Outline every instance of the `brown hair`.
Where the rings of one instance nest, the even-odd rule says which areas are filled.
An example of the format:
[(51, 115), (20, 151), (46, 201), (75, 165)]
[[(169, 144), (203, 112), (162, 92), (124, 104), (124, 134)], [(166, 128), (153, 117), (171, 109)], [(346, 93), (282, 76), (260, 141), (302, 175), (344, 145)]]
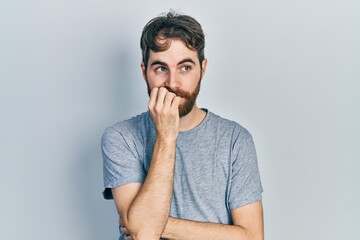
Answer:
[[(158, 52), (165, 51), (169, 48), (171, 43), (171, 39), (177, 38), (183, 41), (189, 49), (197, 50), (198, 57), (200, 62), (200, 68), (202, 62), (204, 59), (205, 37), (201, 26), (194, 18), (187, 15), (179, 14), (171, 10), (167, 13), (154, 18), (147, 23), (143, 29), (142, 34), (140, 41), (140, 45), (142, 52), (142, 60), (144, 63), (146, 69), (147, 67), (150, 51)], [(167, 40), (160, 44), (158, 39)]]

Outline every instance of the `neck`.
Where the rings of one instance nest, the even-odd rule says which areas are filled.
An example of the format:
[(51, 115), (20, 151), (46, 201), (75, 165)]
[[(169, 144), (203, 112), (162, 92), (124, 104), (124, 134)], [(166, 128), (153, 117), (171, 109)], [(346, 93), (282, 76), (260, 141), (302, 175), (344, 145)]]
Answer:
[(206, 112), (194, 105), (193, 109), (185, 116), (180, 118), (179, 129), (181, 131), (187, 131), (192, 129), (199, 125), (202, 122), (206, 115)]

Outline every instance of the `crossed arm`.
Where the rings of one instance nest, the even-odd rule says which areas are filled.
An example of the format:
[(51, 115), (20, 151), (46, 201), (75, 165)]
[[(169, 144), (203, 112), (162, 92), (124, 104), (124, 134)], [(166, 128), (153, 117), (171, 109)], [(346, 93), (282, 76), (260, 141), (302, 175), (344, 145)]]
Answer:
[[(262, 205), (260, 201), (232, 211), (232, 215), (234, 219), (234, 225), (230, 225), (213, 223), (199, 222), (177, 219), (169, 217), (168, 221), (163, 233), (162, 237), (170, 239), (180, 239), (184, 240), (189, 239), (205, 240), (214, 239), (238, 239), (244, 240), (242, 239), (262, 240), (263, 238)], [(243, 215), (251, 216), (250, 219), (240, 219)]]
[[(234, 223), (234, 225), (229, 225), (213, 223), (199, 222), (168, 217), (162, 232), (152, 238), (149, 237), (149, 231), (146, 235), (145, 239), (159, 239), (160, 237), (168, 239), (177, 239), (181, 240), (194, 239), (201, 240), (218, 239), (261, 240), (265, 239), (264, 238), (262, 202), (258, 201), (233, 210), (231, 212)], [(123, 206), (125, 202), (130, 202), (141, 188), (143, 184), (137, 183), (132, 183), (113, 189), (113, 194), (117, 208)], [(130, 233), (131, 235), (130, 239), (138, 239), (139, 234), (133, 232), (129, 229), (123, 214), (119, 211), (122, 223), (127, 228), (121, 228), (126, 233)], [(138, 221), (139, 227), (144, 229), (147, 225), (154, 223), (154, 220), (149, 219), (146, 223), (143, 218), (141, 219), (145, 222)]]

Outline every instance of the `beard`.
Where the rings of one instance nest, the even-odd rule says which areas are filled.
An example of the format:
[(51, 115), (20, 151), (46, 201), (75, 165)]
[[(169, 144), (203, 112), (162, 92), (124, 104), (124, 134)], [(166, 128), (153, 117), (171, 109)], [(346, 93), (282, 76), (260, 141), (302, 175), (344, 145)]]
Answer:
[[(164, 86), (168, 91), (173, 93), (177, 96), (181, 97), (183, 101), (184, 102), (179, 105), (179, 117), (183, 117), (187, 115), (187, 114), (191, 112), (196, 102), (196, 100), (200, 90), (201, 78), (201, 76), (196, 87), (194, 91), (192, 92), (185, 91), (180, 89), (177, 89), (175, 90), (168, 87)], [(151, 90), (148, 82), (146, 79), (148, 93), (150, 97)]]

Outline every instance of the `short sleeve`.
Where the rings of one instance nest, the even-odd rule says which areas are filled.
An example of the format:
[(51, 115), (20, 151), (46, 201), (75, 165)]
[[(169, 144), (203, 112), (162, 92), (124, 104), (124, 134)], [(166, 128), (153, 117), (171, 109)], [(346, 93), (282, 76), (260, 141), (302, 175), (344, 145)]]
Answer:
[(263, 190), (260, 177), (255, 147), (252, 136), (250, 134), (246, 129), (243, 129), (236, 140), (233, 146), (232, 151), (232, 171), (230, 192), (229, 201), (229, 205), (230, 209), (233, 209), (261, 200)]
[(109, 126), (105, 131), (102, 137), (101, 143), (103, 159), (103, 167), (104, 187), (105, 189), (103, 193), (105, 199), (113, 199), (111, 189), (124, 184), (136, 182), (144, 182), (146, 174), (142, 162), (141, 164), (139, 153), (136, 147), (135, 141), (130, 132), (125, 129), (119, 130)]

